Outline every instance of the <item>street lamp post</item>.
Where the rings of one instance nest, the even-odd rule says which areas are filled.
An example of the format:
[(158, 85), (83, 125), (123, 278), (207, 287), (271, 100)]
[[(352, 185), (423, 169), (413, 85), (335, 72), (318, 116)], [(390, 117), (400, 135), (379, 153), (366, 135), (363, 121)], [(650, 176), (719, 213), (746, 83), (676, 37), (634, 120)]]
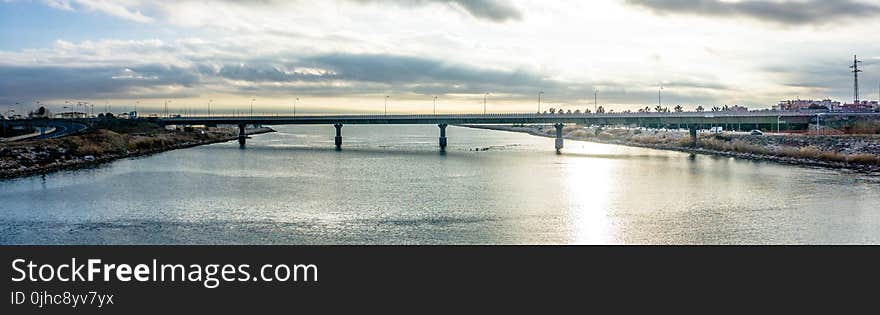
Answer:
[(433, 113), (434, 115), (438, 114), (436, 112), (436, 104), (438, 97), (439, 96), (434, 96), (433, 99)]
[(598, 104), (597, 99), (598, 89), (597, 87), (594, 91), (594, 111), (595, 113), (598, 109)]
[(658, 90), (658, 106), (662, 106), (661, 95), (661, 91), (665, 88), (663, 88), (662, 84), (661, 84)]
[(540, 114), (541, 112), (541, 102), (542, 98), (541, 98), (544, 93), (544, 91), (540, 91), (538, 94), (538, 109), (537, 114)]
[(253, 116), (253, 103), (254, 105), (255, 98), (252, 98), (250, 106), (250, 116)]
[(777, 133), (781, 133), (780, 132), (781, 116), (782, 115), (778, 116), (777, 117)]
[(484, 113), (482, 114), (486, 115), (487, 113), (487, 97), (491, 94), (489, 93), (485, 93), (484, 96)]
[(293, 116), (296, 116), (296, 107), (299, 100), (300, 100), (299, 97), (296, 97), (293, 105)]
[(214, 101), (211, 99), (209, 99), (207, 111), (207, 115), (210, 116), (211, 114), (211, 103)]
[(387, 95), (385, 95), (384, 102), (384, 115), (388, 116), (388, 99), (391, 97)]

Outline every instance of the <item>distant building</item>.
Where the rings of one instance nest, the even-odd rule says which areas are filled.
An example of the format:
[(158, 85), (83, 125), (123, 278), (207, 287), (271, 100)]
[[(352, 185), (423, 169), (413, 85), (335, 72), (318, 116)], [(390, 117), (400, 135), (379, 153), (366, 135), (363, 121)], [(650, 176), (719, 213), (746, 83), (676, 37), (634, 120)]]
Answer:
[(840, 102), (828, 99), (820, 100), (802, 100), (799, 99), (795, 100), (787, 100), (779, 102), (777, 105), (773, 106), (773, 110), (788, 111), (793, 111), (815, 109), (820, 109), (837, 110), (841, 107)]
[(67, 119), (78, 118), (87, 118), (89, 114), (82, 112), (62, 112), (54, 115), (55, 118), (63, 118)]
[(728, 108), (728, 111), (735, 112), (747, 112), (749, 111), (747, 107), (742, 106), (738, 105), (734, 105), (734, 106)]
[(880, 109), (880, 103), (877, 101), (861, 101), (851, 104), (845, 104), (841, 106), (840, 110), (845, 111), (851, 112), (855, 112), (872, 111)]

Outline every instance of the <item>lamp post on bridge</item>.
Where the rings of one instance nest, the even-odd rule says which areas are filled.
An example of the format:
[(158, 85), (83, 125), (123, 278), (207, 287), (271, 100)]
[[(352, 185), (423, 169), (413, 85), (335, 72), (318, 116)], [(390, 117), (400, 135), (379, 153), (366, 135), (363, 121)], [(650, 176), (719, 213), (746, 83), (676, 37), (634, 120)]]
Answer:
[(439, 96), (434, 96), (433, 99), (433, 113), (434, 115), (438, 114), (436, 112), (436, 104), (438, 97)]
[(485, 93), (484, 96), (484, 113), (482, 114), (486, 115), (487, 113), (487, 97), (491, 94), (489, 93)]
[(598, 89), (597, 87), (594, 91), (594, 113), (598, 111), (598, 105), (597, 99)]
[(660, 106), (662, 107), (661, 95), (661, 91), (664, 89), (662, 85), (663, 84), (661, 84), (658, 90), (658, 106)]
[(293, 105), (293, 115), (295, 118), (296, 114), (296, 107), (299, 100), (299, 97), (296, 97), (294, 102)]
[(211, 103), (214, 101), (211, 99), (210, 98), (208, 103), (207, 110), (207, 115), (210, 116), (211, 114)]
[(537, 113), (540, 114), (541, 112), (541, 98), (544, 93), (544, 91), (540, 91), (538, 94), (538, 109)]
[(384, 113), (387, 117), (388, 113), (388, 106), (387, 104), (390, 97), (389, 95), (385, 95), (384, 102)]
[(252, 98), (250, 106), (250, 116), (253, 116), (253, 105), (255, 101), (255, 98)]

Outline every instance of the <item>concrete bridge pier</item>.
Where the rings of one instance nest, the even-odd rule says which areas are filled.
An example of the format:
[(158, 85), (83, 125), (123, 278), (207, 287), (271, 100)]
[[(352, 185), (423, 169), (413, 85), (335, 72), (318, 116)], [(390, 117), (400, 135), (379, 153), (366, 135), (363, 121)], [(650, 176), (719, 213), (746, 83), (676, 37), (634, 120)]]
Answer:
[(689, 132), (691, 139), (691, 145), (692, 147), (696, 147), (697, 145), (697, 131), (696, 126), (690, 126), (689, 128)]
[(344, 125), (340, 123), (335, 123), (334, 126), (336, 130), (336, 134), (334, 140), (335, 145), (337, 149), (341, 149), (342, 143), (341, 129)]
[(244, 124), (240, 124), (238, 125), (239, 129), (238, 141), (241, 147), (244, 147), (246, 143), (247, 136), (245, 130), (246, 125)]
[(441, 150), (445, 150), (447, 146), (446, 127), (449, 126), (445, 123), (442, 123), (437, 125), (440, 129), (439, 145)]
[(555, 150), (556, 148), (557, 153), (560, 153), (560, 151), (563, 147), (563, 132), (564, 124), (560, 123), (558, 123), (554, 125), (556, 129)]

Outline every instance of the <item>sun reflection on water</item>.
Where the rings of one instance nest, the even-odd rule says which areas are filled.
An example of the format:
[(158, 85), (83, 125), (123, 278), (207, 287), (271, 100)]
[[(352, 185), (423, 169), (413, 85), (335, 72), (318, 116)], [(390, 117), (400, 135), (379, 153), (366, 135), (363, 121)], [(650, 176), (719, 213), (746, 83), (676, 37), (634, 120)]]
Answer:
[[(619, 162), (614, 159), (574, 157), (565, 157), (566, 164), (563, 173), (565, 194), (568, 198), (570, 213), (569, 221), (570, 229), (570, 242), (577, 244), (600, 244), (617, 243), (613, 223), (609, 215), (609, 206), (610, 194), (615, 183), (612, 175)], [(585, 143), (569, 149), (570, 153), (589, 154), (594, 157), (606, 154), (613, 154), (614, 148), (609, 146)]]

